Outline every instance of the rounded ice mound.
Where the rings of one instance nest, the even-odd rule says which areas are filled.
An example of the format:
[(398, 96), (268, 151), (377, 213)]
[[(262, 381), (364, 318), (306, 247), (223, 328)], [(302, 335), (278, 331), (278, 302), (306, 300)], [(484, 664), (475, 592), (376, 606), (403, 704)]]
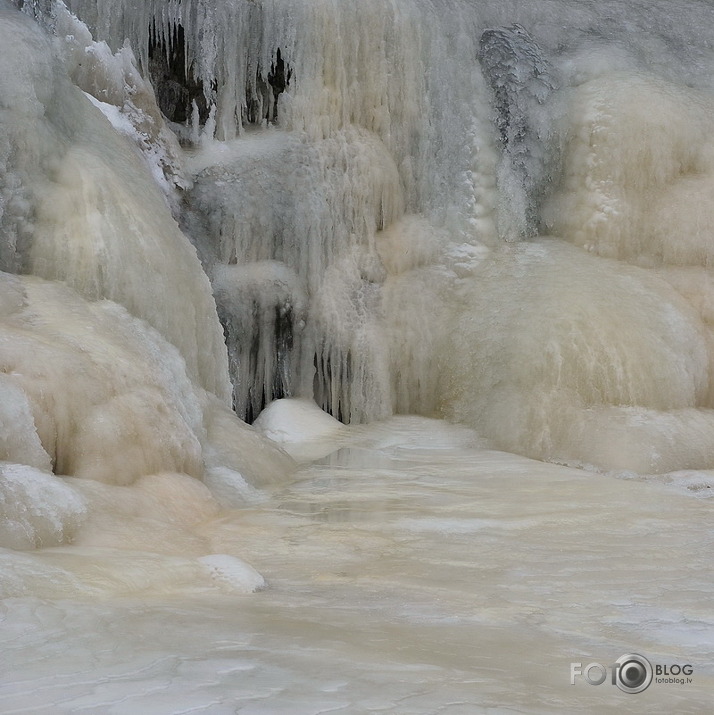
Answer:
[(543, 240), (539, 244), (523, 243), (494, 255), (480, 267), (474, 281), (462, 284), (464, 304), (470, 306), (453, 322), (452, 343), (444, 352), (445, 369), (440, 377), (444, 411), (448, 417), (473, 427), (499, 449), (539, 459), (595, 466), (606, 471), (630, 470), (643, 473), (709, 468), (714, 452), (711, 438), (713, 418), (709, 388), (710, 361), (708, 329), (689, 303), (656, 273), (591, 254), (559, 241)]
[[(10, 317), (0, 319), (0, 371), (5, 375), (0, 386), (4, 406), (0, 410), (0, 426), (9, 424), (10, 445), (0, 444), (0, 459), (28, 464), (45, 471), (114, 483), (128, 484), (143, 475), (161, 472), (182, 472), (199, 477), (202, 473), (201, 449), (202, 423), (201, 393), (188, 378), (185, 362), (177, 350), (146, 323), (131, 316), (123, 307), (108, 301), (88, 302), (68, 287), (29, 276), (21, 278), (25, 306)], [(17, 279), (0, 272), (0, 283), (14, 283)]]
[(285, 398), (273, 402), (263, 411), (254, 424), (264, 435), (279, 443), (297, 443), (312, 439), (335, 435), (339, 431), (343, 429), (343, 425), (338, 420), (324, 412), (312, 400), (297, 398)]
[(15, 384), (10, 376), (0, 372), (0, 461), (4, 461), (29, 465), (49, 473), (52, 468), (51, 459), (43, 447), (35, 427), (34, 419), (30, 405), (26, 395), (19, 386)]
[(227, 508), (239, 508), (249, 504), (259, 503), (267, 498), (261, 491), (247, 482), (243, 475), (236, 471), (224, 466), (208, 467), (204, 474), (203, 482), (210, 491), (219, 504)]
[(57, 545), (69, 541), (84, 521), (87, 509), (86, 501), (82, 495), (59, 478), (29, 466), (0, 462), (0, 547), (23, 550)]
[(266, 583), (262, 575), (257, 572), (253, 567), (238, 558), (224, 554), (211, 554), (198, 559), (206, 568), (210, 575), (211, 579), (221, 586), (226, 587), (233, 592), (251, 593), (266, 588)]
[(286, 398), (272, 402), (259, 416), (253, 426), (265, 436), (279, 444), (292, 457), (299, 461), (315, 459), (330, 453), (338, 446), (338, 439), (346, 430), (345, 426), (336, 419), (323, 411), (311, 400), (299, 398)]

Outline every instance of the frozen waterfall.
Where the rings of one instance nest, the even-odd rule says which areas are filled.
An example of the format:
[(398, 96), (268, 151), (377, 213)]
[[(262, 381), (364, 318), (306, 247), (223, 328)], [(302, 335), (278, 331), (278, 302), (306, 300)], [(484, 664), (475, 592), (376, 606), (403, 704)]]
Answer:
[[(681, 0), (0, 0), (0, 559), (3, 626), (17, 622), (17, 656), (47, 688), (47, 698), (22, 685), (17, 670), (0, 693), (0, 711), (35, 712), (69, 702), (67, 713), (112, 705), (114, 712), (216, 711), (289, 712), (364, 711), (472, 712), (509, 702), (502, 673), (522, 643), (561, 652), (563, 661), (609, 658), (599, 647), (700, 659), (700, 686), (712, 683), (711, 618), (674, 587), (643, 597), (653, 574), (616, 562), (610, 584), (582, 565), (595, 561), (600, 574), (630, 538), (673, 583), (690, 578), (696, 604), (712, 597), (706, 557), (687, 543), (712, 544), (706, 506), (714, 468), (714, 11), (709, 2)], [(129, 625), (116, 652), (136, 652), (137, 702), (112, 692), (116, 660), (96, 694), (51, 679), (24, 632), (61, 633), (68, 646), (84, 606), (96, 634), (121, 611)], [(223, 675), (258, 667), (223, 655), (211, 604), (231, 628), (254, 634), (226, 651), (253, 652), (262, 670), (245, 694), (235, 695)], [(543, 673), (512, 695), (514, 712), (547, 711), (573, 694)], [(184, 647), (211, 670), (232, 696), (203, 697), (212, 675), (201, 671), (194, 693), (171, 654)], [(483, 636), (501, 675), (485, 674), (466, 640)], [(150, 596), (157, 657), (141, 641), (142, 598)], [(89, 636), (76, 658), (85, 679), (100, 645)], [(194, 605), (202, 625), (173, 642), (171, 623), (189, 624)], [(302, 666), (288, 661), (309, 644), (313, 632), (320, 644)], [(437, 623), (450, 634), (443, 648), (428, 633)], [(550, 583), (566, 595), (549, 616)], [(340, 633), (335, 664), (330, 657), (330, 629)], [(569, 609), (579, 602), (595, 604), (581, 619)], [(601, 707), (592, 687), (581, 711)], [(472, 694), (466, 663), (483, 689)], [(335, 665), (334, 680), (320, 680), (326, 664)], [(170, 685), (182, 695), (152, 698)], [(610, 691), (603, 712), (620, 707)]]
[[(48, 15), (74, 81), (143, 134), (144, 152), (165, 186), (176, 220), (194, 246), (211, 281), (228, 348), (234, 410), (250, 422), (275, 398), (309, 397), (344, 423), (372, 421), (400, 412), (466, 422), (499, 448), (542, 459), (650, 473), (709, 466), (714, 452), (710, 388), (710, 282), (707, 272), (711, 202), (704, 199), (713, 176), (710, 90), (695, 11), (673, 26), (660, 5), (651, 8), (662, 34), (642, 32), (627, 46), (641, 16), (609, 1), (592, 8), (560, 2), (530, 3), (281, 1), (182, 2), (110, 3), (74, 0), (67, 4), (87, 26), (58, 6)], [(167, 302), (177, 307), (152, 317), (139, 288), (113, 286), (118, 271), (109, 264), (116, 242), (103, 238), (103, 281), (83, 269), (70, 277), (64, 263), (84, 261), (80, 246), (61, 237), (71, 230), (46, 198), (46, 238), (35, 230), (25, 269), (51, 279), (67, 280), (85, 294), (115, 299), (152, 324), (188, 317), (168, 291), (184, 284), (165, 268)], [(156, 235), (135, 210), (136, 233)], [(142, 286), (152, 282), (133, 267), (127, 273)], [(184, 352), (192, 351), (166, 328), (164, 335)], [(577, 30), (554, 21), (568, 11)], [(60, 170), (71, 175), (73, 147)], [(156, 275), (158, 267), (146, 258), (140, 266)], [(122, 223), (110, 217), (105, 233)]]

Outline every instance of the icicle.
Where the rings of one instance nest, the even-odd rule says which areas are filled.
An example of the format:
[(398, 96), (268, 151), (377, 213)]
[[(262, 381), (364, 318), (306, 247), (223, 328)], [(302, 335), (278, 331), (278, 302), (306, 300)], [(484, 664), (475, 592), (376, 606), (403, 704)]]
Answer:
[(201, 132), (198, 107), (196, 101), (192, 99), (192, 110), (190, 124), (190, 135), (191, 143), (195, 146), (199, 144), (201, 135)]

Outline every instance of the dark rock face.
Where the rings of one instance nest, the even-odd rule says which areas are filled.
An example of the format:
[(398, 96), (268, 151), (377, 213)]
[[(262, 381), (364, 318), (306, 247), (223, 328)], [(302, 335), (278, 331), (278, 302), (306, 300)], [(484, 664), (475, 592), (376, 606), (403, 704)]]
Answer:
[(352, 353), (349, 349), (341, 350), (336, 346), (330, 346), (326, 338), (320, 345), (314, 356), (313, 362), (315, 370), (313, 381), (313, 398), (322, 410), (344, 423), (349, 424), (350, 420), (351, 398), (351, 387), (354, 370)]
[(184, 28), (179, 24), (173, 26), (168, 48), (157, 32), (150, 33), (149, 54), (149, 75), (156, 94), (157, 102), (163, 114), (169, 121), (184, 124), (191, 118), (193, 102), (198, 106), (200, 124), (204, 124), (208, 116), (208, 109), (203, 84), (193, 77), (192, 68), (186, 66)]
[(496, 121), (505, 145), (524, 140), (529, 132), (528, 121), (528, 105), (534, 102), (544, 104), (557, 85), (550, 66), (537, 43), (522, 26), (515, 24), (509, 27), (485, 30), (481, 36), (479, 58), (484, 72), (495, 94), (497, 115)]
[[(152, 28), (149, 46), (149, 75), (156, 94), (157, 102), (162, 112), (170, 122), (185, 124), (192, 118), (194, 101), (198, 109), (200, 125), (204, 125), (208, 118), (210, 109), (207, 97), (215, 96), (216, 87), (206, 88), (194, 75), (193, 68), (187, 64), (185, 36), (183, 26), (179, 24), (173, 26), (168, 43)], [(253, 87), (246, 87), (246, 106), (243, 121), (249, 124), (275, 123), (278, 118), (278, 98), (287, 88), (292, 77), (292, 70), (283, 59), (279, 47), (266, 77), (261, 67), (256, 69)]]
[[(242, 315), (228, 303), (223, 301), (221, 291), (216, 291), (218, 315), (223, 326), (229, 359), (229, 369), (233, 383), (233, 409), (246, 423), (252, 423), (270, 401), (293, 395), (292, 372), (294, 337), (299, 328), (295, 327), (299, 320), (288, 301), (266, 308), (258, 295), (254, 298), (252, 308), (247, 315)], [(275, 368), (270, 376), (265, 375), (265, 361), (266, 355), (275, 361)], [(269, 378), (261, 382), (256, 377)]]
[(521, 192), (523, 196), (515, 196), (522, 205), (522, 214), (515, 231), (519, 236), (507, 235), (506, 240), (529, 238), (536, 234), (538, 229), (538, 213), (547, 182), (551, 179), (557, 158), (556, 133), (553, 126), (553, 111), (549, 104), (558, 85), (554, 70), (536, 42), (524, 28), (516, 24), (509, 27), (485, 30), (481, 36), (479, 60), (484, 76), (493, 90), (495, 119), (502, 145), (502, 165), (499, 174), (500, 187), (511, 197)]
[(278, 119), (278, 103), (279, 95), (283, 93), (289, 85), (293, 72), (287, 63), (283, 60), (280, 48), (275, 52), (275, 59), (266, 78), (259, 66), (256, 72), (254, 92), (247, 91), (247, 102), (246, 117), (249, 124), (276, 123)]
[(43, 24), (51, 17), (51, 12), (52, 0), (12, 0), (13, 4), (19, 9), (29, 15)]

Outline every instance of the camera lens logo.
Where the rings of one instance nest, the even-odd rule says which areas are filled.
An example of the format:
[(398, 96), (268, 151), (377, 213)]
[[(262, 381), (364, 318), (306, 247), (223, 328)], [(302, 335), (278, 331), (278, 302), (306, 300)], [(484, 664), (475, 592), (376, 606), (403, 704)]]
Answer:
[(615, 683), (622, 691), (633, 694), (639, 693), (645, 690), (651, 684), (653, 677), (653, 669), (649, 661), (641, 655), (635, 654), (625, 654), (616, 660)]

